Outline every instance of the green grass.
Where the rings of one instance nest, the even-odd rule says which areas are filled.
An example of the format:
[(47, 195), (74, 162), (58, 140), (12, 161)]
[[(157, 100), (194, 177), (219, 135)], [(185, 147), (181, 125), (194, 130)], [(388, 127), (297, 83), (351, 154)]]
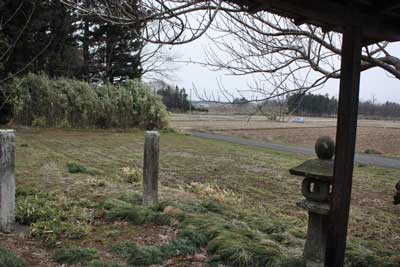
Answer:
[(374, 149), (367, 148), (369, 149), (365, 149), (363, 152), (366, 154), (373, 154), (378, 155), (383, 154), (379, 151)]
[(93, 260), (99, 257), (96, 250), (92, 248), (70, 247), (69, 248), (65, 248), (57, 250), (56, 251), (53, 257), (54, 261), (61, 264), (73, 265), (78, 264), (83, 264), (88, 263)]
[(21, 267), (25, 266), (25, 262), (14, 253), (13, 252), (1, 247), (0, 248), (0, 267)]
[[(16, 221), (21, 224), (25, 225), (29, 225), (38, 221), (53, 220), (56, 218), (64, 219), (66, 215), (63, 212), (58, 202), (55, 194), (50, 194), (46, 192), (41, 192), (33, 190), (27, 191), (22, 188), (18, 188), (16, 195)], [(22, 192), (19, 190), (23, 190)]]
[[(114, 236), (127, 230), (117, 226), (124, 221), (130, 222), (129, 227), (141, 234), (142, 224), (176, 228), (181, 232), (195, 230), (207, 237), (207, 247), (213, 256), (209, 264), (227, 263), (238, 266), (263, 264), (267, 261), (275, 266), (296, 266), (302, 251), (307, 224), (307, 214), (296, 206), (296, 202), (301, 199), (301, 179), (288, 174), (288, 169), (304, 161), (306, 157), (200, 139), (175, 133), (162, 133), (160, 155), (160, 198), (171, 206), (182, 210), (183, 214), (175, 218), (162, 212), (164, 207), (144, 208), (140, 207), (141, 197), (134, 185), (127, 183), (122, 169), (127, 167), (134, 168), (143, 164), (143, 131), (48, 130), (44, 129), (22, 130), (18, 131), (19, 143), (28, 145), (21, 148), (17, 147), (17, 188), (26, 188), (18, 193), (17, 201), (22, 209), (18, 212), (20, 220), (38, 229), (38, 240), (46, 240), (48, 230), (57, 235), (55, 239), (62, 248), (72, 245), (84, 247), (94, 242), (108, 246), (112, 243), (123, 243), (128, 240), (114, 240)], [(400, 175), (400, 171), (368, 166), (355, 167), (352, 205), (349, 229), (349, 244), (359, 244), (354, 248), (349, 246), (349, 266), (366, 262), (371, 259), (396, 263), (395, 255), (400, 251), (400, 228), (393, 226), (399, 224), (399, 207), (392, 204), (395, 183)], [(124, 256), (132, 262), (146, 261), (147, 254), (159, 262), (172, 255), (166, 244), (149, 244), (142, 246), (135, 244), (135, 249), (140, 251), (138, 258)], [(187, 189), (191, 182), (201, 183), (206, 188), (219, 188), (228, 192), (229, 201), (213, 193)], [(78, 163), (88, 169), (97, 171), (92, 175), (80, 172), (71, 174), (66, 165), (71, 162)], [(77, 221), (84, 228), (83, 235), (72, 235), (67, 226)], [(175, 244), (183, 252), (185, 246), (190, 253), (200, 247), (194, 241)], [(99, 224), (105, 224), (117, 234), (111, 236), (101, 233)], [(241, 200), (232, 204), (230, 192)], [(48, 217), (61, 218), (52, 224)], [(27, 212), (39, 206), (41, 211)], [(160, 249), (163, 254), (159, 257), (156, 249)], [(113, 261), (100, 259), (100, 263)]]
[(28, 188), (19, 187), (16, 193), (16, 221), (21, 224), (31, 226), (31, 235), (43, 241), (50, 246), (54, 245), (60, 238), (80, 239), (87, 235), (90, 230), (90, 227), (87, 220), (90, 220), (94, 218), (85, 217), (81, 212), (80, 202), (72, 202), (62, 198), (60, 198), (60, 193), (51, 191), (49, 192), (44, 192)]
[(68, 171), (73, 174), (81, 173), (84, 174), (88, 174), (93, 176), (97, 174), (97, 172), (93, 170), (89, 169), (85, 166), (79, 163), (75, 162), (68, 162), (67, 165)]
[[(299, 221), (275, 220), (264, 214), (252, 214), (243, 210), (235, 213), (235, 207), (221, 207), (217, 211), (201, 210), (205, 203), (189, 204), (173, 203), (181, 207), (185, 215), (176, 218), (180, 223), (180, 228), (175, 240), (165, 244), (159, 245), (141, 246), (131, 242), (124, 242), (111, 246), (110, 252), (123, 258), (127, 259), (129, 266), (147, 266), (161, 264), (166, 260), (172, 257), (192, 255), (198, 252), (201, 248), (206, 247), (211, 257), (207, 263), (211, 266), (225, 265), (234, 267), (249, 266), (260, 267), (264, 266), (299, 267), (304, 266), (302, 258), (302, 249), (304, 245), (305, 230)], [(393, 253), (385, 250), (381, 243), (356, 239), (349, 242), (346, 258), (346, 267), (398, 266), (400, 259)], [(147, 208), (137, 206), (134, 208), (146, 210)], [(211, 206), (208, 200), (207, 207)]]
[(116, 199), (108, 199), (100, 206), (104, 209), (104, 213), (106, 220), (111, 221), (121, 220), (125, 220), (134, 225), (153, 224), (162, 225), (166, 225), (170, 224), (172, 220), (170, 216), (161, 212), (155, 207), (150, 208), (138, 207), (131, 204), (122, 200)]

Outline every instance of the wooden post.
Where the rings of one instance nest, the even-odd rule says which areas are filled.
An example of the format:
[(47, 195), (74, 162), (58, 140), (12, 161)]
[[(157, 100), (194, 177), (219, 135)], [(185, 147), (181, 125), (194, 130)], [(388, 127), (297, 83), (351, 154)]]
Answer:
[(144, 152), (143, 180), (143, 204), (147, 206), (149, 205), (153, 205), (158, 203), (158, 186), (159, 164), (159, 133), (156, 131), (146, 131), (145, 137)]
[(0, 130), (0, 231), (9, 233), (15, 229), (15, 130)]
[(336, 146), (332, 195), (332, 201), (330, 221), (328, 229), (327, 256), (326, 266), (331, 267), (342, 267), (344, 263), (344, 258), (346, 246), (347, 230), (349, 218), (354, 158), (356, 136), (359, 93), (361, 50), (361, 27), (348, 24), (344, 30), (343, 36), (342, 47), (341, 73), (339, 99), (336, 142)]

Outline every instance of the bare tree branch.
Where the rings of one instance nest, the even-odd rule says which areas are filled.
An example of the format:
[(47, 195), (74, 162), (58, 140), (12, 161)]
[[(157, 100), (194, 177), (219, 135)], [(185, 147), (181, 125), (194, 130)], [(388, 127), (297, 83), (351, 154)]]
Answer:
[[(258, 95), (254, 101), (264, 101), (276, 97), (280, 97), (292, 92), (305, 92), (321, 88), (328, 80), (340, 78), (341, 35), (334, 32), (324, 32), (321, 28), (306, 24), (299, 24), (285, 18), (265, 12), (249, 13), (244, 8), (223, 0), (143, 0), (139, 1), (119, 0), (91, 0), (92, 4), (85, 8), (79, 0), (60, 0), (66, 4), (86, 14), (94, 14), (105, 20), (115, 23), (128, 24), (135, 24), (140, 23), (143, 27), (142, 37), (146, 42), (160, 44), (184, 44), (195, 40), (206, 34), (210, 29), (213, 34), (210, 38), (210, 47), (206, 52), (206, 58), (204, 62), (193, 62), (217, 70), (224, 70), (231, 75), (248, 75), (256, 77), (255, 84), (249, 89)], [(387, 49), (388, 43), (384, 42), (363, 48), (361, 71), (379, 67), (395, 78), (400, 79), (400, 59), (390, 54)], [(226, 92), (222, 94), (228, 96)]]

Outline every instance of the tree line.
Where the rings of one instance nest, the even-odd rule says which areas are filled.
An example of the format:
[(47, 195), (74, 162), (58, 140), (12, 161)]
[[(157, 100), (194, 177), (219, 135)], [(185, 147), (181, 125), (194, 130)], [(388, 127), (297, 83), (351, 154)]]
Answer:
[(384, 103), (377, 103), (374, 101), (369, 100), (367, 101), (361, 101), (359, 104), (359, 114), (373, 118), (400, 118), (400, 104), (393, 102), (387, 101)]
[[(28, 73), (45, 73), (50, 77), (64, 77), (75, 78), (91, 82), (109, 82), (113, 83), (129, 79), (140, 78), (143, 73), (141, 58), (144, 44), (140, 36), (143, 25), (139, 24), (131, 24), (127, 25), (111, 23), (95, 15), (82, 14), (77, 10), (68, 7), (59, 1), (45, 0), (15, 0), (2, 2), (0, 29), (0, 79), (4, 80), (13, 75)], [(84, 0), (79, 2), (82, 6), (90, 5), (92, 1)], [(132, 1), (133, 6), (136, 1)]]
[(289, 114), (306, 115), (314, 116), (333, 115), (337, 114), (337, 109), (338, 101), (334, 97), (330, 97), (327, 95), (315, 95), (311, 93), (304, 94), (300, 93), (295, 93), (288, 96), (287, 101), (288, 108)]
[(149, 83), (155, 93), (161, 96), (161, 99), (168, 111), (181, 112), (185, 112), (193, 108), (189, 99), (185, 88), (181, 88), (176, 85), (174, 86), (165, 81), (161, 80), (157, 80)]
[[(303, 115), (314, 116), (332, 116), (337, 114), (338, 100), (334, 97), (330, 97), (326, 94), (327, 95), (320, 95), (309, 93), (305, 94), (299, 93), (288, 95), (287, 102), (289, 114)], [(359, 101), (359, 114), (365, 116), (369, 117), (384, 118), (400, 118), (400, 104), (393, 102), (387, 101), (384, 103), (378, 103), (374, 100), (370, 100), (366, 101)]]

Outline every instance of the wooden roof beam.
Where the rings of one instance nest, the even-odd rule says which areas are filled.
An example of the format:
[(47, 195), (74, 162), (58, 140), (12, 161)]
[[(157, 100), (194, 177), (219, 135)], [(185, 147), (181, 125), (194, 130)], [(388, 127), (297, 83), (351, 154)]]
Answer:
[(392, 11), (396, 9), (400, 8), (400, 1), (398, 0), (389, 0), (382, 2), (377, 6), (380, 8), (384, 11)]
[[(348, 9), (347, 1), (317, 0), (256, 0), (252, 1), (230, 0), (232, 2), (239, 4), (246, 5), (252, 13), (263, 10), (282, 16), (290, 18), (298, 25), (306, 23), (313, 24), (322, 27), (325, 31), (330, 30), (339, 32), (343, 32), (345, 24), (345, 15)], [(367, 45), (385, 40), (392, 41), (400, 41), (400, 24), (396, 25), (391, 22), (391, 17), (376, 11), (382, 10), (382, 7), (377, 6), (380, 2), (369, 0), (359, 0), (353, 4), (361, 8), (355, 8), (356, 12), (352, 15), (352, 19), (350, 22), (354, 26), (362, 26), (363, 34), (363, 45)], [(395, 8), (395, 6), (400, 5), (400, 0), (394, 0), (389, 2), (383, 2), (385, 6)]]

